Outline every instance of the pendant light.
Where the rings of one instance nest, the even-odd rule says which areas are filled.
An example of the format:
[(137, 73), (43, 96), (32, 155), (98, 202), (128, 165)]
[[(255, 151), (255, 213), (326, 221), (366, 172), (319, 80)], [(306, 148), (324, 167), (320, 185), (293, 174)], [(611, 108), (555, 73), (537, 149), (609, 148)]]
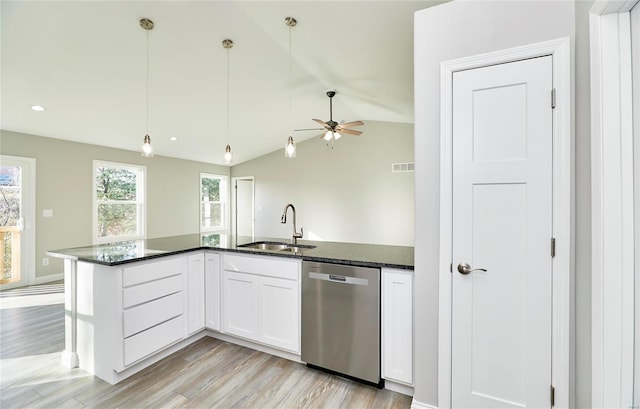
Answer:
[[(288, 88), (289, 110), (289, 120), (291, 124), (292, 118), (291, 98), (292, 76), (292, 47), (291, 36), (292, 28), (296, 26), (297, 22), (296, 18), (290, 17), (286, 17), (284, 21), (289, 28), (289, 84)], [(292, 136), (288, 136), (287, 143), (285, 146), (285, 158), (296, 158), (296, 148), (294, 140)], [(292, 129), (292, 126), (289, 127)]]
[(146, 18), (142, 18), (139, 22), (140, 26), (146, 31), (146, 133), (144, 137), (141, 156), (148, 157), (153, 157), (153, 149), (151, 143), (151, 139), (149, 135), (149, 31), (154, 28), (154, 24), (151, 20)]
[(229, 103), (230, 65), (230, 50), (234, 44), (231, 39), (226, 39), (222, 41), (222, 45), (227, 51), (227, 111), (226, 116), (227, 122), (227, 144), (225, 149), (224, 158), (224, 164), (231, 164), (233, 161), (233, 157), (231, 147), (229, 143), (230, 136), (229, 127)]

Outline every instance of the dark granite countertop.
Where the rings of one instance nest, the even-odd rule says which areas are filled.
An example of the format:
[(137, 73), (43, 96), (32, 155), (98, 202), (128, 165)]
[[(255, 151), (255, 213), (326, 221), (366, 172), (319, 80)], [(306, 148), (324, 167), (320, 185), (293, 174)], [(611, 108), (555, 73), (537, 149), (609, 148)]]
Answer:
[(414, 247), (320, 241), (298, 240), (298, 244), (316, 246), (315, 248), (303, 249), (299, 253), (265, 250), (242, 247), (243, 244), (260, 241), (289, 243), (291, 239), (271, 238), (256, 238), (223, 234), (190, 234), (151, 239), (117, 242), (113, 243), (48, 251), (48, 256), (70, 259), (85, 262), (113, 266), (193, 251), (198, 250), (215, 250), (220, 251), (294, 258), (298, 259), (370, 267), (387, 267), (412, 270), (414, 266)]

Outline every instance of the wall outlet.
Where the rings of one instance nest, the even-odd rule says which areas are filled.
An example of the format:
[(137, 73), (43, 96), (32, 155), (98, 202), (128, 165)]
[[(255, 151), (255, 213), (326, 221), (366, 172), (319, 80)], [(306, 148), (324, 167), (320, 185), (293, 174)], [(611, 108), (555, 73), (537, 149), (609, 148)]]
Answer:
[(44, 266), (48, 266), (49, 264), (49, 258), (46, 257), (42, 259), (42, 265)]

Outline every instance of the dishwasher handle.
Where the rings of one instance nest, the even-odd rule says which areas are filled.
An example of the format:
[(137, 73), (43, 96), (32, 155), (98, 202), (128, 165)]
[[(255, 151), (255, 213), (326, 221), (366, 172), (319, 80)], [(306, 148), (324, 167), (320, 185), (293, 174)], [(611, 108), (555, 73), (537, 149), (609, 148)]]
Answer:
[(369, 285), (369, 280), (365, 278), (347, 276), (315, 272), (308, 272), (309, 279), (313, 279), (326, 281), (338, 284), (342, 284), (361, 285), (365, 286)]

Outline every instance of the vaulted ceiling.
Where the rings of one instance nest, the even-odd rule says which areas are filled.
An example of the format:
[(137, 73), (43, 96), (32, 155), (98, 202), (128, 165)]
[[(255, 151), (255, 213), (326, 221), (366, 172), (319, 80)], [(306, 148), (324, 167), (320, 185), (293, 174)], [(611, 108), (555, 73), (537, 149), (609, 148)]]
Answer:
[[(334, 99), (333, 120), (364, 120), (363, 135), (351, 137), (366, 138), (366, 121), (413, 123), (413, 13), (441, 2), (437, 1), (95, 1), (1, 1), (1, 129), (138, 151), (146, 131), (147, 32), (138, 25), (141, 17), (151, 18), (156, 27), (148, 33), (149, 74), (149, 131), (156, 154), (212, 163), (222, 163), (225, 144), (231, 143), (236, 164), (284, 147), (288, 135), (293, 135), (297, 142), (320, 135), (318, 131), (292, 131), (299, 128), (316, 128), (312, 118), (329, 120), (329, 101), (325, 93), (329, 88), (339, 91)], [(291, 31), (291, 67), (290, 71), (289, 28), (283, 20), (291, 15), (299, 22)], [(234, 47), (228, 51), (221, 44), (225, 38), (233, 39)], [(31, 105), (44, 105), (45, 112), (33, 112)], [(229, 102), (227, 106), (227, 61), (229, 65)]]

